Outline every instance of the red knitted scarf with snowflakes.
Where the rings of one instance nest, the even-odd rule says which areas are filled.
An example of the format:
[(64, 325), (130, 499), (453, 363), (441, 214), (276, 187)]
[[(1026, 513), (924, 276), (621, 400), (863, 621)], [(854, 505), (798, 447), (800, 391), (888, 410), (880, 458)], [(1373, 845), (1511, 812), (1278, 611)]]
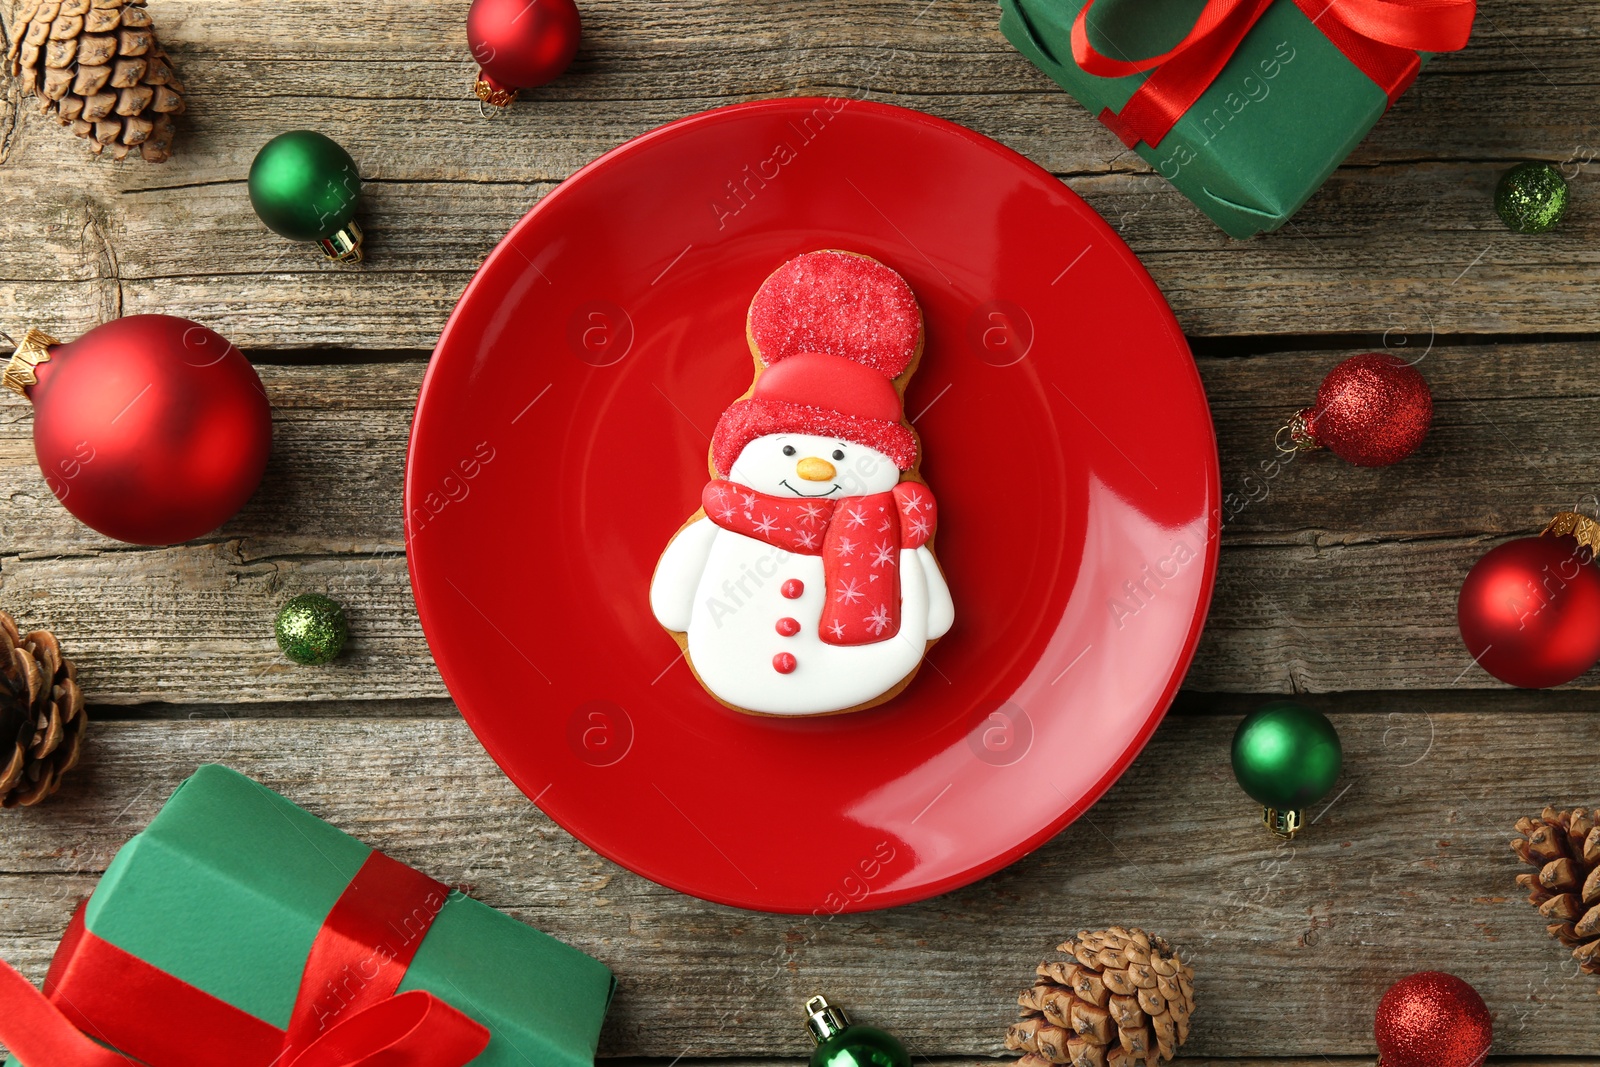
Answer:
[(864, 645), (888, 640), (899, 632), (901, 607), (899, 572), (901, 548), (917, 548), (933, 537), (937, 510), (931, 491), (923, 483), (902, 481), (889, 492), (835, 499), (783, 497), (764, 494), (737, 483), (720, 479), (709, 482), (701, 496), (706, 515), (718, 526), (797, 554), (823, 556), (826, 601), (820, 619), (821, 640), (834, 645)]

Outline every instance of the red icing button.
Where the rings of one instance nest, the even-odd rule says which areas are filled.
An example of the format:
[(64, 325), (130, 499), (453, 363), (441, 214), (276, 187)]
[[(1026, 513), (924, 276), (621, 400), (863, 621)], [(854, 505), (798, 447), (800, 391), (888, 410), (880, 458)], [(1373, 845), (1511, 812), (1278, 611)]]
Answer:
[(790, 674), (796, 669), (797, 661), (795, 656), (786, 652), (782, 652), (773, 657), (773, 666), (776, 671), (782, 674)]
[(792, 637), (798, 634), (801, 629), (801, 625), (795, 618), (785, 617), (779, 619), (776, 624), (776, 630), (781, 636), (788, 637)]
[(780, 591), (783, 597), (790, 599), (797, 599), (803, 594), (804, 588), (804, 583), (797, 579), (789, 579), (782, 584)]

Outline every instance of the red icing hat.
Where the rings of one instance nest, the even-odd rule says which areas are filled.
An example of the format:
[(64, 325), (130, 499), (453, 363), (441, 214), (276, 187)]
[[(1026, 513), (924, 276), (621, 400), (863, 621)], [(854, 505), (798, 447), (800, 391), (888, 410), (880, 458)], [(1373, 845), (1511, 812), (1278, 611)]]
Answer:
[(905, 372), (920, 349), (922, 316), (910, 287), (896, 272), (870, 257), (835, 251), (820, 251), (799, 256), (774, 272), (760, 287), (749, 309), (748, 331), (764, 369), (750, 396), (731, 405), (719, 420), (712, 442), (712, 458), (719, 473), (725, 477), (741, 451), (751, 440), (774, 433), (796, 433), (833, 437), (870, 447), (890, 457), (902, 471), (916, 463), (916, 436), (902, 423), (903, 408), (892, 380)]

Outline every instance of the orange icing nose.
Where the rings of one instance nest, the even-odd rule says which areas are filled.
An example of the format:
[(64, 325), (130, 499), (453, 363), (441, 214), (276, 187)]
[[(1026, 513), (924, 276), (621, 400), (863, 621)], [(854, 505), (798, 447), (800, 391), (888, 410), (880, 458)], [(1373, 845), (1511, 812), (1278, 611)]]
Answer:
[(836, 468), (826, 460), (814, 457), (807, 457), (800, 460), (797, 465), (797, 474), (803, 479), (815, 482), (825, 482), (834, 480), (836, 476)]

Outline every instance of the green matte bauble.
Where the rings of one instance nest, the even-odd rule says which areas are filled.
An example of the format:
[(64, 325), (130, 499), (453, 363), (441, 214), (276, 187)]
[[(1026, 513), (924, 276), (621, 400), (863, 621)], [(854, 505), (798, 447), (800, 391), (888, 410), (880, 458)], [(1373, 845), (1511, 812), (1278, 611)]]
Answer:
[(810, 1067), (910, 1067), (910, 1058), (903, 1044), (891, 1034), (871, 1026), (851, 1023), (842, 1010), (829, 1005), (823, 997), (814, 997), (807, 1003), (808, 1025), (817, 1044), (810, 1060)]
[(303, 130), (284, 133), (272, 139), (259, 151), (251, 167), (248, 184), (252, 206), (263, 222), (277, 234), (296, 241), (323, 241), (333, 236), (352, 220), (361, 188), (361, 179), (354, 160), (341, 146), (321, 133)]
[(276, 619), (275, 632), (278, 644), (288, 658), (301, 665), (321, 665), (329, 663), (340, 653), (348, 636), (348, 626), (343, 610), (337, 602), (322, 594), (303, 594), (290, 599), (280, 610)]
[(1500, 178), (1495, 195), (1496, 209), (1507, 226), (1513, 231), (1529, 234), (1545, 233), (1561, 220), (1567, 205), (1569, 192), (1567, 183), (1555, 166), (1546, 162), (1525, 162), (1510, 169)]
[(1243, 719), (1235, 733), (1232, 746), (1232, 765), (1237, 780), (1246, 793), (1266, 808), (1281, 811), (1297, 811), (1317, 801), (1330, 792), (1342, 768), (1342, 751), (1339, 737), (1331, 722), (1320, 713), (1295, 703), (1283, 701), (1269, 704)]

